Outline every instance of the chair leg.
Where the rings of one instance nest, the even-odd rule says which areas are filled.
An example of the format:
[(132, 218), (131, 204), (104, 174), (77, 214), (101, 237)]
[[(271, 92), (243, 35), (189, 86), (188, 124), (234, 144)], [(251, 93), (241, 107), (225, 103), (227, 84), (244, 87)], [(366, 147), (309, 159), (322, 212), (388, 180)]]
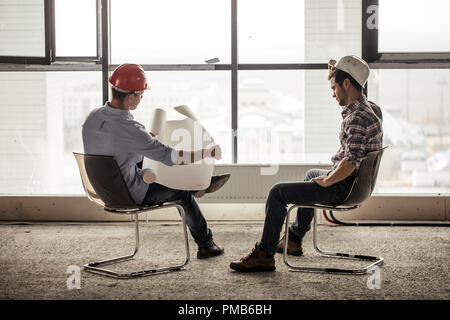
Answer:
[(187, 230), (184, 210), (181, 205), (176, 205), (182, 219), (182, 223), (185, 242), (185, 248), (186, 256), (184, 262), (181, 264), (162, 268), (150, 269), (126, 273), (121, 273), (99, 267), (111, 264), (122, 262), (133, 259), (139, 248), (139, 228), (138, 215), (135, 213), (135, 235), (136, 243), (134, 253), (126, 256), (91, 263), (84, 265), (84, 270), (88, 272), (120, 279), (128, 279), (159, 274), (182, 270), (189, 262), (190, 256)]
[(376, 257), (364, 255), (355, 255), (326, 251), (319, 249), (317, 245), (317, 210), (314, 209), (313, 238), (314, 249), (322, 255), (334, 258), (339, 258), (357, 260), (373, 262), (364, 268), (356, 269), (325, 268), (319, 267), (295, 266), (290, 264), (288, 261), (287, 248), (289, 233), (289, 217), (292, 210), (303, 206), (294, 206), (290, 207), (286, 215), (285, 228), (285, 234), (283, 256), (284, 263), (290, 268), (290, 271), (325, 273), (362, 275), (370, 272), (374, 267), (383, 263), (384, 259), (381, 257)]

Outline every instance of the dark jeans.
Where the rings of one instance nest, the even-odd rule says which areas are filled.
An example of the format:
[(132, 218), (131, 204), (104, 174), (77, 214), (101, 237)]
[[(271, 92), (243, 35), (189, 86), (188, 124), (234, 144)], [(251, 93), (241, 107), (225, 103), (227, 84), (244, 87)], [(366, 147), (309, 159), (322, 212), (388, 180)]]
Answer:
[[(279, 183), (273, 186), (269, 193), (265, 208), (266, 214), (264, 227), (260, 245), (268, 254), (274, 254), (280, 237), (280, 233), (287, 213), (287, 206), (290, 204), (304, 205), (313, 204), (336, 204), (345, 200), (351, 188), (355, 176), (351, 176), (340, 182), (328, 187), (323, 187), (310, 179), (323, 175), (327, 175), (332, 171), (328, 170), (313, 169), (308, 171), (306, 176), (303, 182), (293, 182)], [(299, 242), (310, 229), (310, 225), (314, 215), (314, 209), (304, 208), (298, 208), (296, 219), (289, 229), (289, 239)]]
[(212, 231), (207, 227), (207, 223), (193, 195), (190, 191), (176, 190), (166, 187), (157, 183), (153, 183), (149, 185), (143, 204), (152, 205), (156, 205), (165, 202), (181, 200), (181, 205), (185, 211), (186, 223), (192, 236), (199, 247), (210, 247), (213, 243)]

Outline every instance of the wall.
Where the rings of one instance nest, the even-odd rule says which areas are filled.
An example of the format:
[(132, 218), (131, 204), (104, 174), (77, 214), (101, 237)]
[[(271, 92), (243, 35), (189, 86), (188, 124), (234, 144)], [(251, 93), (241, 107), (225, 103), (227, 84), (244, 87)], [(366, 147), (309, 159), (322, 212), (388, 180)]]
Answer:
[[(264, 221), (264, 205), (268, 192), (273, 184), (282, 181), (302, 181), (307, 170), (313, 166), (292, 166), (286, 165), (280, 166), (278, 172), (273, 175), (260, 175), (260, 166), (240, 165), (232, 166), (216, 166), (215, 173), (223, 173), (228, 172), (232, 174), (228, 183), (217, 192), (199, 199), (200, 206), (207, 220), (226, 221)], [(102, 208), (89, 201), (84, 195), (62, 196), (50, 196), (2, 195), (0, 199), (0, 220), (15, 221), (121, 221), (130, 219), (130, 217), (103, 212)], [(336, 217), (343, 220), (410, 221), (450, 221), (450, 195), (375, 195), (362, 204), (361, 208), (345, 213), (336, 213)], [(175, 220), (179, 219), (175, 209), (171, 208), (140, 215), (141, 219), (158, 220)]]

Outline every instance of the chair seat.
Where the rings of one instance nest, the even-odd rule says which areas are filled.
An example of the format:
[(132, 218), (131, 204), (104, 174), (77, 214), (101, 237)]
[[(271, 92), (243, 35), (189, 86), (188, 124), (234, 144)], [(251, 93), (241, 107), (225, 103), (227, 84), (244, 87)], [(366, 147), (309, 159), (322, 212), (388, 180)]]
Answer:
[(318, 204), (315, 204), (311, 205), (301, 205), (302, 208), (306, 208), (321, 209), (328, 210), (343, 211), (352, 210), (357, 208), (360, 207), (360, 204), (353, 205), (349, 206), (341, 205), (330, 205)]
[(111, 213), (122, 214), (131, 214), (142, 213), (140, 212), (155, 210), (164, 207), (170, 207), (178, 205), (182, 202), (180, 201), (175, 201), (173, 202), (165, 202), (160, 204), (154, 205), (140, 205), (135, 207), (127, 208), (114, 208), (104, 207), (104, 211)]
[(366, 261), (370, 261), (370, 264), (362, 268), (352, 269), (321, 267), (314, 267), (303, 265), (293, 265), (288, 262), (288, 252), (287, 250), (289, 238), (289, 219), (291, 211), (297, 208), (309, 208), (329, 210), (338, 210), (347, 211), (359, 207), (359, 204), (352, 207), (335, 206), (317, 205), (313, 206), (293, 205), (287, 211), (285, 222), (285, 233), (283, 251), (283, 262), (289, 267), (291, 271), (314, 272), (321, 273), (348, 274), (360, 275), (369, 273), (377, 266), (382, 264), (384, 260), (382, 257), (371, 256), (367, 255), (354, 254), (326, 251), (319, 248), (317, 244), (317, 211), (314, 209), (313, 238), (313, 244), (314, 248), (319, 254), (333, 258), (339, 258), (357, 260)]

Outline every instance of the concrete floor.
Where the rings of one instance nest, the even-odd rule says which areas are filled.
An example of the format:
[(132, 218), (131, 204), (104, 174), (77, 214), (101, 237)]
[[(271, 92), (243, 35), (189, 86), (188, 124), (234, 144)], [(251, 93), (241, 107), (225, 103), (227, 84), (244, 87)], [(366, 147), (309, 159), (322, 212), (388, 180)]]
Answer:
[[(94, 223), (62, 224), (52, 223), (11, 225), (7, 222), (0, 224), (0, 299), (158, 299), (208, 300), (221, 299), (270, 300), (285, 299), (289, 300), (356, 299), (429, 299), (448, 300), (450, 296), (449, 257), (450, 233), (447, 227), (364, 227), (320, 226), (319, 235), (321, 247), (342, 252), (376, 255), (385, 257), (385, 263), (380, 270), (380, 282), (374, 280), (375, 274), (356, 276), (290, 272), (283, 262), (280, 254), (276, 255), (277, 271), (269, 273), (240, 274), (229, 269), (229, 262), (248, 254), (261, 235), (262, 223), (244, 224), (209, 223), (217, 243), (225, 247), (225, 255), (205, 260), (197, 260), (196, 255), (197, 248), (190, 235), (191, 261), (184, 271), (129, 280), (118, 280), (88, 273), (81, 271), (81, 289), (68, 290), (67, 283), (69, 266), (79, 266), (92, 261), (131, 253), (134, 247), (133, 223)], [(184, 253), (181, 224), (145, 223), (141, 224), (141, 248), (135, 260), (109, 267), (115, 270), (137, 270), (178, 262)], [(312, 233), (308, 233), (304, 242), (305, 256), (292, 260), (299, 263), (334, 266), (361, 266), (365, 263), (320, 257), (312, 248)]]

